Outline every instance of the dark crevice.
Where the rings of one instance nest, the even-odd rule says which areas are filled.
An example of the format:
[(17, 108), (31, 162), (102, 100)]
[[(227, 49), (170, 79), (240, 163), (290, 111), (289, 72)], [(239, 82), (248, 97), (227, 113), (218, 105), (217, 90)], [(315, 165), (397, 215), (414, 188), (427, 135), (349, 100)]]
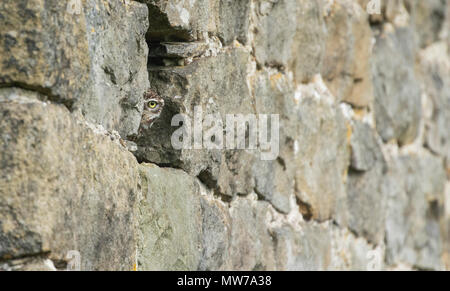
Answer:
[(278, 158), (276, 159), (278, 163), (282, 166), (283, 170), (284, 171), (288, 170), (287, 169), (285, 161), (282, 157), (278, 156), (280, 157), (276, 157)]
[(185, 171), (184, 170), (181, 164), (169, 163), (160, 163), (144, 159), (139, 156), (135, 156), (138, 163), (139, 164), (144, 164), (146, 163), (153, 164), (161, 168), (169, 168), (181, 170)]
[(176, 66), (184, 62), (182, 57), (181, 59), (176, 56), (168, 56), (162, 49), (162, 43), (168, 42), (181, 43), (187, 43), (195, 41), (194, 34), (192, 31), (184, 29), (181, 27), (171, 25), (167, 15), (158, 4), (158, 2), (154, 3), (150, 1), (138, 0), (137, 2), (146, 4), (148, 8), (149, 27), (146, 33), (146, 41), (148, 46), (149, 52), (147, 63), (149, 68), (152, 67)]
[[(356, 237), (359, 238), (357, 237), (361, 237), (367, 240), (367, 239), (364, 235), (360, 235), (357, 231), (353, 229), (348, 227), (348, 229), (347, 227), (348, 231)], [(368, 242), (370, 243), (369, 240)]]
[(430, 219), (437, 221), (439, 221), (440, 217), (442, 217), (444, 211), (442, 206), (440, 206), (438, 201), (437, 200), (433, 200), (428, 203), (428, 208), (426, 214), (426, 216)]
[(22, 82), (10, 82), (12, 83), (8, 83), (0, 84), (0, 89), (5, 88), (18, 88), (30, 91), (39, 93), (38, 97), (41, 102), (49, 101), (57, 104), (61, 104), (65, 106), (69, 111), (72, 111), (74, 102), (74, 100), (70, 99), (65, 99), (60, 96), (54, 95), (51, 91), (51, 89), (40, 86), (27, 84)]
[(163, 58), (159, 58), (153, 57), (154, 58), (149, 57), (148, 60), (148, 66), (151, 67), (162, 67), (164, 66), (164, 62)]
[[(102, 68), (104, 71), (106, 75), (108, 75), (111, 81), (114, 85), (117, 85), (117, 79), (113, 69), (107, 66), (106, 66)], [(129, 77), (132, 79), (132, 76)]]
[(198, 176), (198, 179), (210, 189), (216, 189), (217, 187), (217, 180), (216, 180), (208, 169), (205, 169), (200, 172)]
[(413, 270), (420, 271), (436, 271), (435, 269), (423, 267), (423, 266), (414, 265), (412, 268)]
[(149, 24), (149, 28), (146, 34), (146, 39), (148, 44), (162, 42), (166, 41), (185, 42), (193, 41), (194, 40), (192, 31), (187, 30), (180, 27), (175, 26), (175, 27), (171, 25), (166, 13), (162, 12), (160, 7), (156, 4), (141, 0), (137, 2), (146, 3), (148, 8)]
[(344, 104), (350, 106), (352, 109), (361, 110), (368, 108), (370, 106), (360, 106), (350, 103), (346, 101), (341, 101), (340, 104)]
[(208, 169), (206, 169), (201, 171), (197, 177), (199, 181), (209, 189), (213, 191), (215, 197), (220, 199), (223, 202), (228, 203), (232, 202), (232, 201), (234, 197), (227, 195), (224, 194), (220, 192), (217, 184), (217, 180), (216, 180)]
[(264, 201), (269, 202), (261, 192), (257, 190), (256, 186), (254, 189), (253, 189), (255, 193), (257, 196), (258, 201)]
[(161, 168), (168, 168), (182, 170), (184, 169), (179, 165), (176, 165), (168, 163), (152, 163), (154, 164)]
[(0, 263), (3, 263), (17, 260), (28, 259), (35, 259), (40, 258), (47, 259), (50, 255), (51, 252), (49, 251), (34, 253), (20, 255), (18, 256), (12, 256), (7, 258), (3, 257), (2, 259), (0, 256)]
[(188, 30), (183, 29), (180, 27), (172, 27), (167, 16), (157, 5), (150, 3), (146, 3), (149, 11), (149, 16), (150, 28), (147, 33), (146, 36), (148, 42), (163, 41), (192, 41), (193, 39), (192, 32)]
[(219, 198), (221, 201), (228, 204), (232, 202), (233, 201), (233, 197), (231, 196), (226, 195), (222, 194), (217, 191), (214, 191), (214, 193), (215, 197)]

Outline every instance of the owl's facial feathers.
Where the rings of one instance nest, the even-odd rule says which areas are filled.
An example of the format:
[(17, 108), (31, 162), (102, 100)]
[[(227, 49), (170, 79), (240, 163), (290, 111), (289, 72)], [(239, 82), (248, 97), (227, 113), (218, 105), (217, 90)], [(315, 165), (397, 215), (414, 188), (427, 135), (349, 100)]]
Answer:
[(164, 106), (164, 99), (161, 97), (155, 92), (151, 90), (149, 90), (144, 93), (144, 105), (141, 124), (142, 125), (147, 128), (148, 127), (153, 123), (153, 121), (159, 118)]

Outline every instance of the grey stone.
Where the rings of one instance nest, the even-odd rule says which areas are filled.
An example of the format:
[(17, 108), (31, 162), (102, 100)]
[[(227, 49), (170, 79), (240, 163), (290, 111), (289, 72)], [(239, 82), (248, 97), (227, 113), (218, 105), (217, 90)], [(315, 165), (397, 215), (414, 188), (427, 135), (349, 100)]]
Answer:
[(3, 271), (55, 271), (57, 270), (52, 261), (38, 256), (34, 258), (31, 257), (8, 261), (4, 263), (0, 264), (0, 270)]
[(384, 253), (380, 250), (373, 250), (371, 246), (364, 240), (355, 237), (346, 230), (341, 229), (333, 224), (327, 223), (320, 224), (314, 223), (299, 223), (299, 224), (276, 226), (270, 230), (274, 239), (277, 264), (277, 270), (300, 271), (343, 270), (381, 270), (383, 267), (382, 261)]
[(294, 98), (295, 93), (291, 83), (286, 75), (278, 72), (271, 72), (268, 70), (262, 70), (250, 77), (252, 92), (254, 91), (256, 111), (263, 114), (278, 114), (280, 123), (279, 132), (279, 155), (277, 159), (273, 161), (264, 161), (258, 160), (254, 162), (253, 169), (253, 175), (255, 179), (255, 192), (263, 198), (268, 201), (278, 210), (287, 214), (290, 210), (289, 197), (294, 194), (294, 174), (295, 162), (293, 161), (294, 141), (298, 135), (296, 115), (296, 108)]
[(275, 261), (272, 238), (269, 233), (267, 226), (263, 223), (267, 214), (268, 208), (268, 204), (263, 202), (253, 203), (247, 199), (237, 199), (231, 203), (230, 211), (231, 219), (231, 242), (229, 250), (231, 259), (231, 265), (233, 270), (271, 270), (275, 269)]
[(333, 218), (337, 219), (341, 224), (345, 226), (345, 203), (346, 199), (345, 182), (350, 158), (347, 122), (338, 106), (331, 101), (327, 100), (327, 96), (312, 85), (301, 88), (301, 98), (298, 103), (297, 124), (298, 136), (295, 141), (294, 151), (295, 171), (295, 193), (301, 204), (305, 206), (308, 211), (304, 215), (319, 221), (323, 221)]
[(251, 174), (252, 161), (260, 156), (254, 151), (207, 149), (191, 149), (175, 150), (172, 146), (171, 139), (173, 132), (178, 128), (171, 126), (172, 117), (179, 113), (187, 115), (191, 120), (194, 127), (194, 110), (196, 106), (202, 107), (203, 118), (208, 114), (219, 114), (225, 124), (226, 114), (248, 114), (254, 112), (249, 88), (246, 81), (248, 53), (241, 49), (233, 49), (211, 58), (202, 58), (195, 62), (183, 67), (151, 67), (149, 72), (152, 87), (166, 99), (166, 104), (160, 119), (152, 126), (151, 130), (139, 137), (137, 141), (139, 148), (136, 154), (139, 160), (181, 168), (193, 176), (199, 176), (202, 181), (211, 187), (216, 188), (223, 194), (232, 195), (239, 193), (250, 193), (253, 188), (252, 182), (248, 183), (248, 178)]
[(17, 89), (0, 89), (0, 257), (3, 260), (19, 258), (25, 256), (42, 256), (62, 265), (66, 263), (66, 254), (72, 249), (80, 252), (82, 270), (132, 270), (136, 258), (135, 209), (138, 192), (138, 174), (135, 158), (121, 146), (111, 141), (110, 137), (98, 134), (88, 127), (84, 121), (71, 115), (64, 106), (40, 102), (38, 93)]
[(198, 269), (201, 270), (227, 270), (231, 269), (230, 262), (230, 252), (229, 252), (231, 236), (231, 221), (227, 205), (213, 198), (207, 198), (201, 197), (202, 221), (202, 253)]
[(277, 210), (287, 214), (290, 210), (289, 198), (294, 194), (294, 188), (293, 177), (287, 173), (282, 163), (279, 159), (274, 161), (258, 161), (254, 163), (255, 192), (265, 200), (269, 201)]
[(280, 270), (299, 271), (314, 270), (326, 270), (330, 263), (331, 251), (331, 236), (329, 231), (319, 226), (320, 227), (305, 225), (301, 233), (294, 231), (291, 227), (287, 226), (273, 230), (273, 235), (275, 238), (275, 249), (277, 261), (277, 268)]
[(295, 79), (299, 82), (306, 82), (315, 74), (319, 72), (324, 50), (324, 42), (326, 34), (326, 30), (323, 17), (321, 1), (315, 1), (299, 0), (291, 1), (287, 0), (273, 1), (260, 0), (256, 2), (257, 8), (256, 29), (254, 39), (254, 49), (257, 62), (262, 66), (282, 67), (291, 69), (294, 73)]
[(341, 0), (333, 2), (327, 10), (325, 20), (327, 30), (326, 49), (323, 60), (321, 73), (330, 90), (337, 99), (345, 101), (357, 107), (364, 107), (370, 105), (373, 101), (373, 88), (371, 75), (372, 43), (372, 34), (368, 20), (368, 16), (362, 8), (352, 0)]
[(438, 270), (443, 268), (442, 255), (443, 255), (442, 236), (440, 226), (442, 215), (444, 196), (444, 188), (446, 177), (442, 159), (433, 156), (429, 154), (423, 154), (419, 156), (401, 156), (393, 160), (390, 166), (384, 186), (388, 196), (388, 205), (386, 221), (386, 262), (390, 265), (405, 263), (421, 269), (431, 269)]
[(148, 27), (148, 12), (145, 5), (132, 1), (125, 2), (118, 0), (108, 1), (88, 0), (84, 7), (84, 16), (86, 20), (87, 39), (89, 43), (89, 52), (91, 67), (89, 74), (90, 80), (90, 85), (84, 98), (74, 105), (84, 113), (88, 120), (101, 124), (106, 128), (117, 130), (124, 137), (136, 133), (140, 122), (143, 103), (143, 94), (149, 87), (147, 68), (148, 47), (144, 38)]
[[(448, 1), (444, 0), (432, 0), (428, 1), (414, 0), (401, 0), (397, 1), (381, 1), (381, 15), (373, 14), (370, 18), (373, 23), (389, 22), (399, 27), (403, 27), (408, 26), (414, 29), (414, 38), (409, 40), (415, 42), (421, 47), (425, 47), (438, 40), (442, 31), (449, 28), (445, 28), (446, 10), (449, 6)], [(359, 0), (360, 4), (366, 7), (370, 0)]]
[(156, 45), (150, 46), (149, 51), (149, 58), (183, 58), (196, 57), (200, 55), (207, 50), (207, 46), (205, 42), (161, 42)]
[(218, 17), (219, 5), (218, 1), (207, 0), (187, 1), (153, 0), (138, 0), (148, 5), (149, 13), (149, 17), (151, 24), (147, 33), (147, 38), (150, 42), (165, 41), (184, 41), (201, 40), (203, 33), (214, 32), (218, 24)]
[(249, 34), (251, 4), (251, 0), (219, 0), (219, 9), (218, 13), (219, 17), (218, 28), (218, 35), (225, 45), (231, 44), (235, 40), (243, 44), (247, 44), (249, 38), (248, 34)]
[(376, 43), (374, 49), (374, 58), (373, 78), (375, 94), (375, 104), (374, 108), (377, 130), (384, 141), (396, 140), (403, 145), (413, 142), (417, 136), (419, 124), (421, 116), (421, 93), (418, 81), (414, 69), (414, 57), (416, 50), (413, 42), (408, 41), (413, 37), (411, 30), (407, 28), (403, 28), (393, 31), (395, 32), (384, 31), (382, 35), (377, 37)]
[(150, 43), (157, 43), (163, 41), (178, 41), (188, 42), (205, 40), (208, 35), (217, 35), (226, 46), (236, 40), (244, 44), (248, 41), (248, 32), (250, 21), (250, 0), (210, 0), (180, 1), (176, 2), (167, 0), (158, 1), (154, 0), (138, 0), (148, 5), (149, 13), (150, 26), (147, 34), (147, 38)]
[[(4, 0), (0, 5), (2, 16), (0, 26), (0, 40), (2, 44), (0, 48), (0, 83), (2, 87), (14, 86), (33, 89), (46, 95), (51, 99), (69, 105), (73, 104), (76, 100), (82, 97), (89, 80), (89, 74), (91, 67), (89, 55), (89, 44), (86, 36), (87, 32), (86, 21), (84, 17), (72, 16), (66, 12), (66, 3), (59, 1), (48, 2), (39, 0), (28, 1), (24, 0), (16, 1)], [(46, 9), (46, 4), (51, 5), (53, 9)]]
[(412, 23), (414, 26), (415, 31), (418, 37), (419, 43), (421, 47), (425, 47), (439, 40), (439, 35), (444, 28), (446, 15), (446, 10), (450, 4), (445, 0), (431, 0), (427, 1), (411, 0), (404, 1), (407, 3), (411, 11)]
[[(140, 168), (142, 183), (142, 199), (139, 203), (139, 233), (140, 237), (138, 249), (138, 269), (143, 270), (196, 270), (199, 263), (201, 252), (201, 237), (202, 217), (198, 184), (183, 171), (172, 169), (163, 169), (151, 164), (142, 164)], [(172, 181), (169, 185), (168, 181)]]
[(101, 124), (109, 130), (117, 130), (123, 136), (135, 133), (139, 126), (143, 92), (149, 87), (146, 67), (148, 50), (144, 37), (148, 26), (148, 16), (146, 7), (134, 1), (125, 3), (119, 0), (106, 2), (98, 0), (83, 1), (79, 11), (69, 12), (67, 2), (52, 0), (13, 1), (7, 0), (0, 4), (0, 11), (9, 11), (0, 20), (0, 41), (4, 44), (0, 49), (0, 87), (19, 87), (40, 92), (45, 99), (64, 104), (71, 110), (80, 109), (89, 121)]
[(374, 167), (376, 163), (384, 163), (384, 159), (381, 150), (380, 146), (376, 138), (376, 134), (372, 128), (368, 125), (359, 121), (355, 121), (352, 127), (351, 146), (351, 166), (354, 170), (359, 171), (368, 171)]
[(386, 164), (381, 149), (376, 140), (374, 130), (367, 125), (360, 122), (355, 122), (353, 129), (353, 134), (351, 139), (352, 153), (352, 169), (349, 171), (347, 183), (348, 226), (353, 231), (359, 235), (366, 237), (368, 241), (377, 244), (381, 243), (384, 239), (387, 196), (382, 187), (383, 180), (386, 169)]

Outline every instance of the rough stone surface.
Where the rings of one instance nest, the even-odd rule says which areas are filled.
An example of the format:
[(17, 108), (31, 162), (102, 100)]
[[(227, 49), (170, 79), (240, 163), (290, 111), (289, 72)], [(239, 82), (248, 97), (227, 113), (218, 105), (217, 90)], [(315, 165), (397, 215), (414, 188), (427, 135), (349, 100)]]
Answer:
[(444, 29), (450, 29), (447, 27), (449, 26), (445, 27), (446, 10), (448, 10), (448, 0), (434, 0), (426, 1), (410, 0), (405, 2), (410, 5), (412, 20), (413, 24), (416, 30), (421, 47), (425, 47), (439, 40), (440, 35)]
[[(138, 262), (138, 269), (149, 270), (195, 270), (199, 262), (201, 247), (201, 211), (198, 187), (194, 180), (184, 173), (178, 170), (164, 169), (144, 164), (140, 169), (142, 181), (142, 197), (139, 203), (139, 228), (140, 240)], [(170, 185), (165, 181), (173, 181)]]
[(209, 196), (202, 196), (201, 202), (202, 216), (202, 253), (198, 269), (201, 270), (227, 270), (231, 269), (230, 256), (229, 247), (230, 249), (231, 231), (231, 219), (228, 209), (228, 205)]
[(338, 1), (334, 1), (326, 9), (327, 38), (326, 45), (326, 51), (321, 72), (331, 92), (338, 98), (359, 107), (369, 106), (373, 100), (373, 88), (371, 75), (372, 33), (368, 21), (368, 16), (362, 8), (353, 1), (343, 0)]
[(109, 137), (97, 134), (81, 120), (71, 116), (66, 107), (41, 102), (36, 93), (20, 89), (0, 89), (0, 163), (2, 171), (0, 173), (0, 260), (31, 256), (46, 255), (53, 261), (64, 262), (66, 253), (71, 250), (78, 250), (81, 255), (81, 265), (83, 269), (94, 270), (120, 269), (132, 271), (135, 260), (136, 238), (134, 231), (134, 210), (137, 199), (138, 172), (135, 158), (118, 144), (112, 142)]
[(345, 183), (349, 160), (349, 149), (347, 137), (348, 131), (346, 121), (339, 107), (331, 99), (328, 91), (323, 91), (323, 82), (319, 81), (302, 87), (299, 92), (298, 109), (296, 115), (299, 134), (294, 142), (295, 180), (295, 195), (308, 210), (305, 214), (317, 220), (322, 221), (338, 216), (342, 223), (346, 221), (343, 210), (346, 193), (345, 188)]
[(156, 0), (140, 0), (140, 2), (147, 4), (149, 9), (149, 16), (153, 21), (147, 33), (147, 38), (151, 40), (159, 40), (176, 41), (180, 40), (185, 41), (197, 39), (205, 33), (212, 32), (217, 30), (218, 21), (219, 1), (205, 0), (184, 1)]
[[(441, 270), (450, 268), (450, 54), (450, 2), (445, 0), (408, 0), (380, 1), (380, 14), (368, 8), (369, 0), (70, 0), (3, 0), (0, 4), (0, 270), (73, 270), (78, 268), (73, 251), (80, 253), (80, 270)], [(179, 128), (170, 124), (178, 113), (188, 117), (195, 129), (208, 130), (221, 123), (208, 124), (208, 114), (220, 115), (224, 126), (227, 114), (254, 114), (257, 121), (266, 114), (277, 115), (279, 122), (278, 154), (266, 161), (261, 155), (261, 140), (254, 149), (208, 149), (203, 144), (181, 149), (172, 146), (172, 136)], [(143, 92), (149, 88), (164, 98), (165, 104), (160, 118), (148, 129), (138, 132), (143, 106)], [(244, 125), (247, 143), (252, 135), (252, 127)], [(214, 136), (214, 142), (220, 145), (220, 137)]]
[(0, 50), (0, 87), (17, 87), (38, 91), (43, 94), (43, 98), (64, 104), (73, 110), (79, 109), (90, 121), (101, 124), (106, 128), (119, 131), (121, 135), (126, 136), (136, 132), (139, 124), (143, 93), (149, 86), (146, 66), (148, 49), (145, 43), (145, 34), (148, 25), (147, 12), (144, 5), (131, 1), (125, 3), (119, 0), (107, 1), (93, 0), (83, 1), (70, 13), (67, 2), (52, 0), (13, 1), (7, 0), (0, 3), (0, 40), (2, 44)]
[(235, 40), (243, 44), (247, 44), (249, 39), (250, 14), (251, 10), (251, 0), (219, 0), (219, 9), (218, 13), (219, 17), (218, 31), (218, 35), (222, 41), (226, 44), (230, 44)]
[(368, 125), (359, 121), (355, 121), (352, 127), (351, 144), (351, 168), (357, 171), (368, 171), (374, 167), (377, 162), (383, 162), (383, 155), (379, 144), (374, 133), (372, 128)]
[(324, 224), (301, 224), (301, 229), (294, 229), (289, 226), (277, 227), (273, 231), (276, 243), (275, 248), (277, 259), (278, 269), (283, 270), (297, 271), (320, 270), (377, 270), (382, 269), (381, 260), (372, 260), (381, 254), (381, 250), (372, 250), (372, 247), (363, 240), (357, 239), (352, 235), (346, 231), (342, 231), (329, 224)]
[(89, 45), (86, 37), (87, 31), (86, 20), (82, 17), (72, 17), (69, 21), (65, 2), (59, 1), (50, 1), (54, 9), (48, 11), (45, 6), (46, 1), (27, 1), (3, 1), (0, 5), (1, 15), (0, 19), (1, 23), (0, 35), (1, 39), (0, 53), (1, 57), (0, 68), (0, 85), (5, 86), (15, 86), (36, 89), (55, 99), (71, 104), (82, 96), (89, 80), (89, 73), (91, 66), (89, 59)]
[(108, 130), (115, 129), (124, 137), (137, 132), (140, 120), (143, 103), (143, 93), (149, 88), (148, 75), (146, 66), (147, 62), (148, 48), (145, 41), (145, 35), (148, 25), (148, 13), (145, 6), (134, 1), (126, 1), (116, 0), (110, 1), (90, 0), (83, 3), (83, 12), (79, 17), (85, 17), (91, 69), (89, 73), (90, 77), (90, 83), (85, 96), (74, 106), (81, 110), (88, 120), (101, 124)]
[(238, 193), (249, 193), (253, 187), (248, 181), (251, 171), (251, 165), (256, 158), (254, 151), (222, 150), (200, 148), (195, 150), (192, 140), (190, 149), (174, 150), (171, 141), (172, 134), (176, 128), (171, 126), (171, 120), (174, 114), (182, 113), (191, 118), (192, 129), (199, 123), (195, 123), (195, 108), (200, 108), (203, 117), (200, 121), (201, 125), (206, 115), (211, 114), (219, 114), (225, 124), (226, 114), (248, 114), (254, 112), (249, 88), (246, 81), (247, 61), (249, 55), (242, 49), (234, 49), (222, 53), (213, 58), (204, 58), (185, 67), (151, 67), (149, 72), (152, 85), (159, 93), (167, 99), (167, 105), (163, 114), (150, 131), (138, 139), (139, 148), (137, 155), (140, 160), (161, 164), (168, 164), (179, 167), (190, 174), (200, 177), (202, 181), (219, 189), (221, 193), (232, 196)]
[(231, 204), (230, 212), (231, 216), (231, 246), (230, 244), (232, 269), (237, 270), (269, 270), (275, 268), (273, 248), (271, 247), (272, 239), (264, 222), (268, 209), (268, 204), (264, 203), (259, 203), (256, 205), (252, 205), (252, 201), (242, 199), (238, 199)]
[[(267, 66), (283, 68), (288, 68), (293, 71), (295, 77), (298, 82), (303, 82), (309, 80), (316, 73), (318, 73), (321, 64), (324, 51), (324, 42), (326, 30), (322, 12), (322, 1), (295, 0), (295, 1), (284, 0), (278, 1), (256, 1), (256, 20), (255, 20), (257, 28), (254, 32), (254, 49), (257, 62), (262, 66)], [(296, 51), (302, 51), (302, 54), (297, 54)]]
[(431, 115), (425, 117), (430, 119), (427, 122), (428, 131), (427, 134), (427, 144), (433, 151), (442, 155), (450, 160), (450, 130), (447, 129), (450, 122), (450, 58), (447, 44), (444, 42), (439, 42), (425, 49), (421, 54), (422, 75), (425, 80), (425, 91), (427, 95), (428, 102), (431, 106)]
[(384, 177), (386, 164), (380, 146), (375, 138), (374, 130), (367, 125), (360, 122), (355, 122), (352, 132), (351, 143), (352, 155), (351, 164), (351, 168), (348, 174), (347, 189), (347, 200), (349, 216), (349, 228), (358, 234), (367, 238), (371, 243), (380, 244), (384, 237), (384, 220), (386, 216), (386, 194), (383, 190), (382, 185)]
[(277, 159), (273, 161), (255, 161), (252, 174), (255, 178), (255, 192), (265, 200), (270, 201), (273, 206), (283, 213), (288, 213), (290, 210), (289, 198), (294, 194), (294, 171), (293, 154), (294, 141), (298, 134), (296, 120), (296, 106), (294, 97), (295, 95), (294, 89), (287, 76), (278, 72), (271, 70), (262, 70), (255, 75), (250, 77), (251, 86), (255, 97), (256, 111), (268, 114), (279, 114), (280, 129), (279, 136), (280, 140), (279, 147), (279, 155)]
[(442, 160), (429, 154), (421, 156), (400, 156), (393, 160), (384, 185), (388, 194), (388, 210), (386, 218), (386, 259), (388, 264), (405, 263), (420, 269), (439, 269), (443, 268), (441, 259), (443, 246), (441, 242), (441, 235), (440, 225), (442, 217), (444, 201), (444, 190), (446, 177)]
[(374, 66), (373, 73), (375, 93), (375, 113), (377, 129), (384, 141), (396, 140), (401, 144), (407, 144), (412, 142), (417, 137), (419, 124), (421, 116), (421, 93), (414, 69), (414, 61), (415, 49), (414, 44), (408, 40), (412, 37), (412, 31), (407, 28), (403, 28), (393, 31), (388, 31), (388, 24), (385, 29), (377, 38), (374, 50)]

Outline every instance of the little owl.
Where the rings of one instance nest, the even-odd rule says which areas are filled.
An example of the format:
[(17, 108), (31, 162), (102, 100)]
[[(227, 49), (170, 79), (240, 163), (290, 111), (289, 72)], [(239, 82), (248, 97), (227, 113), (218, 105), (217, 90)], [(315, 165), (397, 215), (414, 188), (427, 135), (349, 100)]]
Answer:
[(150, 129), (155, 120), (157, 120), (160, 116), (164, 106), (164, 99), (155, 92), (151, 90), (147, 90), (144, 95), (144, 107), (141, 122), (139, 127), (138, 134), (141, 135), (144, 130)]

